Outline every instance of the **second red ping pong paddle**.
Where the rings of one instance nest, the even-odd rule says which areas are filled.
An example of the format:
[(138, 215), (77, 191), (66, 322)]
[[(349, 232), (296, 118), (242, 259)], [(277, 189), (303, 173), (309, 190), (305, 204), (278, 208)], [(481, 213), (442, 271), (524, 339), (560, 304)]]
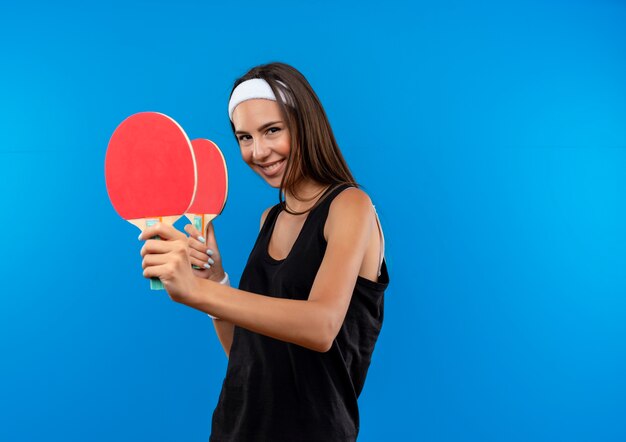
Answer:
[[(114, 208), (119, 215), (142, 231), (157, 222), (172, 224), (186, 212), (193, 201), (196, 188), (196, 169), (194, 153), (190, 141), (181, 127), (171, 118), (163, 114), (154, 112), (141, 112), (133, 115), (124, 120), (115, 130), (108, 144), (105, 162), (105, 177), (108, 194)], [(160, 279), (153, 278), (150, 285), (152, 289), (164, 289)]]
[(194, 200), (185, 215), (204, 236), (206, 227), (222, 211), (226, 201), (228, 189), (228, 177), (226, 163), (221, 151), (215, 143), (206, 139), (196, 139), (192, 141), (197, 170), (197, 185)]
[(196, 229), (200, 231), (202, 235), (207, 236), (206, 228), (213, 219), (222, 212), (226, 201), (228, 189), (228, 177), (226, 163), (222, 153), (218, 146), (210, 140), (204, 139), (196, 139), (192, 141), (197, 170), (197, 183), (195, 196), (192, 204), (185, 215), (193, 224)]

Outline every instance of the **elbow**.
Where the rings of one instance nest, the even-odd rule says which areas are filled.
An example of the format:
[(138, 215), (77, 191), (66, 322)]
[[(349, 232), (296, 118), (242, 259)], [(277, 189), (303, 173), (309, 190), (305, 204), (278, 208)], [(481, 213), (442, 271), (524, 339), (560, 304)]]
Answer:
[(323, 342), (319, 349), (317, 351), (321, 353), (325, 353), (329, 351), (332, 347), (334, 340), (331, 340)]
[(321, 326), (317, 328), (316, 336), (314, 340), (314, 345), (310, 348), (313, 350), (321, 353), (325, 353), (329, 351), (332, 347), (340, 327), (336, 327), (335, 322), (331, 320), (328, 320)]
[(307, 347), (311, 350), (321, 353), (325, 353), (329, 351), (332, 347), (334, 339), (328, 339), (321, 336), (317, 336), (316, 339), (312, 340)]
[(333, 341), (326, 340), (322, 340), (318, 339), (315, 343), (311, 343), (311, 344), (307, 346), (307, 348), (313, 351), (321, 353), (325, 353), (329, 351), (332, 347), (332, 345)]
[(291, 341), (297, 344), (310, 350), (321, 353), (325, 353), (329, 351), (332, 346), (334, 339), (329, 339), (325, 333), (321, 333), (319, 328), (314, 328), (316, 329), (312, 329), (312, 333), (305, 339)]
[(310, 322), (306, 324), (307, 334), (306, 342), (303, 346), (311, 350), (322, 353), (328, 352), (332, 347), (336, 337), (343, 323), (343, 317), (339, 318), (332, 310), (322, 305), (317, 304), (315, 312), (309, 316)]

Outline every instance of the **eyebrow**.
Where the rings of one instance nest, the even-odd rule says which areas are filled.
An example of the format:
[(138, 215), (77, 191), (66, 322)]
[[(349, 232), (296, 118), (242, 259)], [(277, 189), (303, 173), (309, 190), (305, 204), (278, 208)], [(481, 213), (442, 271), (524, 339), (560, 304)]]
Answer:
[[(274, 122), (269, 122), (264, 124), (257, 129), (259, 131), (261, 131), (273, 125), (282, 123), (282, 121), (272, 121)], [(242, 134), (246, 134), (249, 132), (243, 131), (236, 131), (235, 134), (237, 135)]]

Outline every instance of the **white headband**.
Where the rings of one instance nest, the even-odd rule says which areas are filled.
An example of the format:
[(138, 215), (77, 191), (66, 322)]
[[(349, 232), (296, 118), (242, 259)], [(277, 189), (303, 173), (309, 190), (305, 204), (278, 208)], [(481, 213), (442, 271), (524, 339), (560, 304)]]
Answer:
[[(231, 96), (228, 107), (229, 118), (232, 121), (234, 109), (242, 102), (253, 99), (265, 99), (275, 101), (277, 101), (276, 97), (266, 80), (258, 78), (254, 78), (240, 83), (234, 90)], [(288, 103), (286, 98), (282, 91), (279, 91), (283, 102)], [(279, 81), (280, 84), (286, 87), (286, 85)]]

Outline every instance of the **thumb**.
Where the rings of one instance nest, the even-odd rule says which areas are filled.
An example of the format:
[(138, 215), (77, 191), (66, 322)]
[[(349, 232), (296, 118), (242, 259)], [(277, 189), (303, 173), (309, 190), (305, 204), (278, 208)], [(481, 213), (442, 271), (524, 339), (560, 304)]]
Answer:
[(213, 243), (215, 243), (215, 233), (213, 223), (211, 220), (208, 224), (207, 222), (206, 231), (206, 236), (208, 240), (210, 238)]
[(201, 233), (196, 229), (194, 225), (190, 223), (191, 224), (186, 224), (184, 227), (185, 232), (189, 234), (191, 236), (199, 240), (201, 240), (199, 238), (201, 235)]

